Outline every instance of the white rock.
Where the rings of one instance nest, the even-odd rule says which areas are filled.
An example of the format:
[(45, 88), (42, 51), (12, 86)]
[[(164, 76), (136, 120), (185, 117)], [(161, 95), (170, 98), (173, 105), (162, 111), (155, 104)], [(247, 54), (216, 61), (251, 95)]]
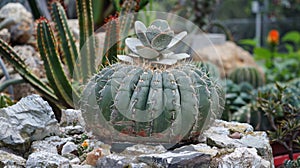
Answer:
[(72, 139), (71, 137), (65, 138), (61, 138), (57, 136), (50, 136), (52, 137), (48, 137), (43, 140), (39, 141), (34, 141), (31, 146), (31, 152), (35, 152), (44, 151), (56, 154), (58, 154), (58, 148), (62, 148), (63, 145), (69, 141), (73, 140)]
[(26, 9), (22, 4), (18, 3), (8, 3), (0, 9), (0, 19), (2, 20), (0, 23), (0, 29), (3, 28), (8, 28), (8, 29), (11, 34), (11, 41), (16, 43), (23, 44), (27, 42), (30, 38), (32, 35), (34, 27), (33, 21), (32, 14), (28, 11)]
[(30, 146), (30, 142), (36, 140), (40, 140), (50, 135), (58, 133), (58, 125), (51, 107), (49, 106), (48, 102), (44, 101), (40, 96), (36, 95), (32, 95), (27, 97), (23, 98), (16, 104), (12, 106), (6, 108), (0, 109), (0, 147), (10, 147), (19, 152), (24, 152), (28, 150)]
[(48, 152), (43, 151), (39, 152), (33, 153), (31, 155), (30, 154), (26, 163), (26, 168), (30, 168), (45, 167), (52, 168), (56, 167), (65, 168), (70, 168), (71, 166), (68, 159), (65, 158), (57, 154), (50, 153)]
[(71, 142), (67, 142), (63, 147), (61, 153), (62, 155), (74, 152), (75, 151), (77, 151), (77, 145), (74, 144), (76, 143)]
[(263, 159), (257, 154), (257, 150), (254, 148), (249, 148), (243, 147), (241, 148), (236, 148), (233, 153), (223, 156), (225, 157), (220, 158), (221, 160), (219, 161), (218, 168), (262, 168), (269, 168), (271, 167), (271, 163), (268, 161)]
[(0, 150), (0, 167), (13, 168), (21, 168), (25, 167), (26, 160), (25, 159), (21, 157), (4, 151)]
[(80, 110), (68, 109), (64, 110), (63, 108), (62, 113), (60, 124), (62, 126), (74, 126), (79, 125), (83, 127), (85, 126), (85, 123)]

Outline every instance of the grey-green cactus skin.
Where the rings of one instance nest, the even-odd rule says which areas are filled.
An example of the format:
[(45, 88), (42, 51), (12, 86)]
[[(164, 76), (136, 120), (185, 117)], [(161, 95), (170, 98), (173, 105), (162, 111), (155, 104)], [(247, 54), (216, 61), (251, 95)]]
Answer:
[(104, 69), (94, 77), (96, 99), (99, 106), (99, 111), (103, 116), (107, 122), (119, 132), (128, 134), (132, 136), (144, 136), (149, 137), (159, 133), (164, 134), (164, 132), (172, 132), (178, 136), (189, 138), (200, 134), (207, 125), (221, 114), (224, 104), (224, 93), (220, 86), (212, 81), (206, 74), (193, 66), (188, 65), (180, 66), (164, 70), (157, 69), (153, 70), (138, 66), (122, 64), (116, 64)]
[[(170, 49), (188, 33), (184, 32), (175, 35), (166, 21), (158, 19), (153, 22), (148, 28), (139, 21), (135, 22), (135, 30), (138, 38), (127, 38), (125, 42), (128, 48), (132, 52), (127, 55), (118, 55), (120, 62), (107, 67), (103, 69), (91, 79), (83, 93), (82, 103), (81, 106), (87, 121), (90, 128), (97, 129), (103, 125), (114, 133), (109, 136), (117, 139), (125, 136), (119, 136), (119, 134), (126, 135), (125, 141), (130, 141), (128, 137), (133, 138), (147, 137), (143, 141), (160, 142), (172, 142), (182, 140), (195, 140), (210, 123), (220, 116), (223, 110), (225, 102), (225, 95), (221, 86), (205, 72), (193, 65), (181, 61), (190, 56), (185, 53), (174, 53)], [(93, 111), (91, 115), (85, 113), (89, 111)], [(103, 134), (99, 130), (97, 134)]]
[(214, 64), (210, 62), (195, 62), (194, 64), (203, 71), (207, 73), (208, 76), (214, 78), (220, 78), (220, 72), (217, 66)]

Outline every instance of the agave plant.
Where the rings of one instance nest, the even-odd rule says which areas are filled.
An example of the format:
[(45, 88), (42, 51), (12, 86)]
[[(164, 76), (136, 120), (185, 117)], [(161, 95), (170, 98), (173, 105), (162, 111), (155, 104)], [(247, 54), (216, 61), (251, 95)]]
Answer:
[(180, 61), (190, 56), (184, 53), (176, 54), (169, 50), (188, 33), (184, 32), (175, 35), (165, 20), (155, 20), (147, 29), (141, 21), (135, 21), (135, 31), (138, 38), (128, 38), (125, 40), (127, 47), (133, 52), (126, 55), (117, 55), (121, 62), (112, 65), (105, 68), (92, 78), (86, 87), (81, 97), (81, 106), (83, 111), (83, 115), (87, 122), (87, 126), (94, 134), (104, 138), (106, 132), (98, 128), (108, 127), (111, 132), (124, 135), (123, 136), (109, 135), (121, 141), (124, 136), (126, 141), (136, 140), (135, 137), (142, 141), (171, 141), (176, 139), (193, 140), (222, 112), (224, 105), (224, 94), (220, 85), (206, 75), (207, 74), (193, 65)]

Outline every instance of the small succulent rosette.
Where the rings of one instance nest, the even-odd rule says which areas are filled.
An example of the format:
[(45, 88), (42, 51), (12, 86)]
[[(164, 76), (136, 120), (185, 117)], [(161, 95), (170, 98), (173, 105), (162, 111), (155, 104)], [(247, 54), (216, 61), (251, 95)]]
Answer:
[(132, 53), (125, 55), (118, 55), (118, 58), (122, 61), (133, 63), (139, 60), (142, 60), (142, 62), (148, 62), (152, 64), (156, 64), (171, 65), (175, 64), (179, 61), (190, 57), (190, 55), (183, 53), (173, 53), (170, 49), (183, 39), (187, 34), (186, 30), (176, 35), (174, 33), (171, 29), (167, 21), (159, 19), (157, 19), (147, 28), (142, 22), (138, 21), (135, 22), (135, 32), (138, 38), (126, 38), (125, 42), (127, 46)]

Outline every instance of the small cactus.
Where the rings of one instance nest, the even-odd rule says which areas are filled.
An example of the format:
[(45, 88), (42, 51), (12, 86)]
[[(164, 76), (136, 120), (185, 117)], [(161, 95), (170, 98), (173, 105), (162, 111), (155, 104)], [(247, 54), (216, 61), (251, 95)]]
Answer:
[(247, 82), (251, 84), (254, 88), (259, 88), (257, 87), (263, 86), (265, 81), (264, 78), (260, 72), (254, 67), (241, 67), (237, 68), (230, 73), (229, 78), (231, 80), (235, 83), (238, 84), (243, 82)]
[[(219, 84), (207, 76), (207, 74), (190, 64), (179, 62), (181, 60), (190, 56), (184, 53), (176, 54), (169, 50), (188, 33), (184, 32), (175, 35), (165, 20), (155, 20), (148, 28), (140, 21), (135, 21), (135, 29), (138, 39), (134, 38), (127, 38), (125, 41), (127, 46), (133, 53), (118, 56), (121, 62), (106, 67), (91, 79), (83, 92), (81, 102), (81, 106), (83, 110), (83, 115), (87, 122), (89, 128), (100, 128), (99, 124), (108, 124), (108, 127), (119, 133), (133, 137), (148, 137), (145, 141), (149, 141), (149, 137), (157, 140), (162, 142), (161, 136), (165, 138), (169, 141), (176, 139), (183, 140), (193, 140), (216, 118), (220, 116), (224, 106), (224, 93)], [(103, 136), (103, 132), (97, 129), (93, 129), (94, 135)], [(119, 136), (112, 136), (118, 140)], [(94, 110), (96, 105), (99, 110)]]

